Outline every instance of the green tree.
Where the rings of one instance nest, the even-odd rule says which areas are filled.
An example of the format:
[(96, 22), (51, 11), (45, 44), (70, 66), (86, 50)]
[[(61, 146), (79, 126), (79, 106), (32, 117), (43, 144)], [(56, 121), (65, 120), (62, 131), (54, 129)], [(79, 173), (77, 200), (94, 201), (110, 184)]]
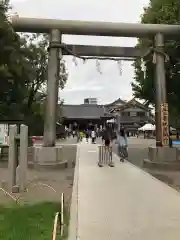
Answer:
[[(180, 41), (176, 39), (177, 40), (170, 40), (166, 39), (165, 44), (165, 51), (170, 57), (169, 61), (165, 64), (166, 72), (166, 78), (167, 96), (169, 105), (170, 115), (170, 120), (174, 119), (175, 123), (177, 121), (175, 119), (179, 119), (180, 113), (180, 107), (179, 103), (180, 99), (180, 83), (179, 79), (180, 75)], [(133, 92), (135, 97), (142, 99), (148, 104), (150, 103), (153, 104), (155, 103), (155, 86), (154, 88), (155, 67), (152, 60), (152, 55), (142, 58), (145, 66), (145, 71), (143, 71), (142, 66), (142, 62), (139, 58), (134, 62), (135, 74), (134, 83), (133, 81), (132, 86)], [(141, 23), (162, 24), (180, 24), (180, 0), (151, 0), (149, 6), (144, 9), (144, 13), (141, 17)], [(138, 42), (137, 47), (152, 47), (154, 44), (153, 39), (140, 39)]]
[[(29, 76), (26, 83), (27, 91), (27, 105), (28, 109), (32, 107), (31, 106), (34, 102), (38, 102), (44, 99), (47, 85), (47, 78), (48, 56), (48, 36), (46, 35), (34, 34), (25, 34), (27, 35), (23, 35), (24, 43), (24, 48), (26, 52), (27, 58), (27, 63), (29, 66), (29, 71), (28, 76)], [(58, 78), (59, 80), (59, 86), (62, 90), (63, 89), (66, 83), (68, 76), (68, 75), (64, 60), (61, 60), (60, 65), (60, 69)]]
[[(15, 33), (7, 17), (9, 6), (9, 1), (7, 1), (4, 6), (0, 8), (0, 120), (11, 119), (16, 119), (23, 118), (28, 124), (33, 126), (33, 123), (37, 118), (43, 120), (43, 112), (44, 108), (42, 103), (45, 97), (46, 89), (47, 75), (48, 53), (47, 49), (48, 45), (48, 35), (30, 34), (19, 34)], [(61, 60), (60, 66), (59, 85), (60, 89), (64, 87), (68, 77), (67, 70), (65, 66), (65, 62)]]
[(24, 81), (22, 77), (24, 69), (24, 65), (22, 60), (23, 58), (23, 54), (21, 51), (21, 43), (20, 38), (13, 30), (10, 24), (7, 19), (6, 13), (8, 9), (8, 0), (4, 6), (0, 5), (0, 87), (0, 117), (3, 118), (11, 114), (13, 118), (20, 110), (23, 99)]

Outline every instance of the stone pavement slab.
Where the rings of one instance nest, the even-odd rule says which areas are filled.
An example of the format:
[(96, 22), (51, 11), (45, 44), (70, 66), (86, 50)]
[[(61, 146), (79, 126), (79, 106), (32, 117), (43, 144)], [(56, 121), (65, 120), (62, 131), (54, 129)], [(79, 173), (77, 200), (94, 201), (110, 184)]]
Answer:
[(119, 162), (117, 157), (114, 154), (115, 168), (106, 167), (100, 168), (97, 166), (98, 154), (98, 149), (97, 145), (81, 144), (79, 147), (72, 198), (71, 215), (69, 233), (69, 240), (73, 240), (77, 239), (84, 240), (159, 240), (180, 240), (180, 194), (176, 191), (143, 171), (127, 162), (123, 163)]

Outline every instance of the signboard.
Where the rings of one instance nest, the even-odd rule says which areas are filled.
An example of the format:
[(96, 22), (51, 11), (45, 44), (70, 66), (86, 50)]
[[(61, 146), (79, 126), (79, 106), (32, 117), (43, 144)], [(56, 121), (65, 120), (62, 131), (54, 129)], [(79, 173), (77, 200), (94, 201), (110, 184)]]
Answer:
[(0, 124), (0, 145), (8, 145), (8, 124)]
[(169, 146), (169, 121), (168, 117), (169, 119), (168, 112), (168, 104), (166, 103), (162, 104), (161, 105), (161, 126), (162, 142), (162, 146)]

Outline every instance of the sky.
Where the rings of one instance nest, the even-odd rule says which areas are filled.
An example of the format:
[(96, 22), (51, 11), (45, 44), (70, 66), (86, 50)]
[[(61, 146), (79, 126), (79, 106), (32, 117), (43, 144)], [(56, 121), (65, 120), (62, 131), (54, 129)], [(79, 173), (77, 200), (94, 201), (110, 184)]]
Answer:
[[(132, 66), (132, 62), (126, 61), (122, 61), (122, 76), (121, 74), (117, 62), (111, 61), (100, 61), (100, 66), (101, 74), (97, 71), (96, 62), (95, 60), (89, 60), (84, 64), (81, 60), (77, 60), (78, 66), (74, 64), (73, 57), (63, 57), (66, 61), (69, 74), (68, 80), (65, 89), (59, 92), (59, 97), (67, 104), (82, 104), (85, 98), (92, 97), (96, 97), (99, 104), (104, 104), (112, 102), (119, 98), (124, 100), (128, 100), (132, 98), (131, 82), (133, 81), (134, 71)], [(98, 21), (115, 22), (123, 22), (136, 23), (140, 21), (140, 16), (143, 12), (143, 7), (147, 6), (150, 0), (105, 0), (101, 1), (93, 0), (18, 0), (10, 0), (13, 7), (13, 11), (18, 13), (19, 17), (50, 18), (53, 19), (76, 20)], [(135, 46), (137, 40), (134, 38), (97, 37), (91, 36), (79, 36), (63, 35), (63, 42), (68, 44), (99, 45), (130, 47)]]

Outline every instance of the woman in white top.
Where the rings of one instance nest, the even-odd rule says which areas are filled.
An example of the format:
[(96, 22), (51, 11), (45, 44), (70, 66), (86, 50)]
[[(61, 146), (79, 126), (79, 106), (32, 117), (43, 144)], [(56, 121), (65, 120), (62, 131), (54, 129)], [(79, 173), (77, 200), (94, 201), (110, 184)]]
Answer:
[(94, 130), (93, 129), (91, 133), (92, 143), (95, 144), (96, 136), (96, 134)]

